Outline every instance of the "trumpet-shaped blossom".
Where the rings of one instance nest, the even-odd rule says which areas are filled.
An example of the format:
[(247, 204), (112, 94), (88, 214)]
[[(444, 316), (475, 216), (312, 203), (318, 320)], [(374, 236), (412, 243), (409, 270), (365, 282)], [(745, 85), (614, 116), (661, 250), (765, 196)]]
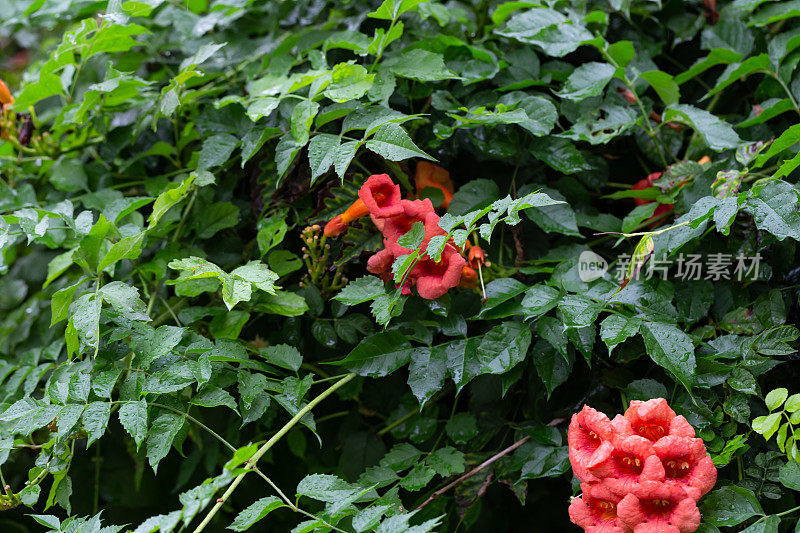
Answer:
[(458, 286), (471, 289), (477, 287), (478, 279), (478, 273), (474, 269), (469, 266), (462, 267), (461, 279)]
[(449, 289), (458, 285), (460, 281), (463, 267), (466, 265), (466, 261), (460, 254), (454, 244), (446, 243), (440, 262), (436, 262), (426, 256), (415, 265), (409, 276), (416, 283), (417, 291), (421, 297), (427, 299), (435, 299), (444, 295)]
[[(717, 477), (716, 469), (701, 439), (695, 437), (694, 429), (683, 416), (677, 415), (662, 397), (646, 401), (632, 401), (625, 413), (609, 421), (605, 415), (587, 406), (573, 416), (568, 435), (570, 460), (576, 477), (582, 481), (583, 496), (570, 504), (570, 519), (588, 532), (641, 533), (689, 533), (699, 528), (700, 516), (696, 502), (713, 488)], [(613, 506), (616, 522), (611, 519), (611, 514), (602, 514), (601, 509), (610, 512)]]
[(607, 458), (596, 464), (590, 464), (588, 468), (589, 472), (596, 477), (606, 481), (605, 485), (612, 491), (621, 496), (625, 495), (637, 484), (645, 480), (663, 481), (665, 477), (664, 467), (654, 452), (653, 445), (650, 441), (637, 435), (631, 435), (620, 438), (615, 436), (614, 446)]
[(716, 482), (717, 476), (717, 471), (712, 459), (707, 455), (705, 446), (702, 439), (669, 435), (656, 442), (653, 446), (656, 455), (663, 465), (665, 476), (665, 481), (668, 485), (682, 487), (693, 499), (698, 500), (712, 489)]
[(382, 220), (399, 215), (403, 213), (404, 209), (402, 202), (400, 187), (394, 183), (387, 174), (371, 175), (359, 190), (359, 197), (364, 203), (373, 221), (379, 229), (382, 229)]
[(468, 261), (469, 265), (473, 268), (478, 268), (486, 263), (486, 259), (484, 251), (478, 246), (470, 246), (468, 254)]
[(346, 231), (348, 223), (370, 214), (373, 221), (380, 230), (383, 226), (384, 219), (403, 214), (400, 188), (385, 174), (370, 176), (359, 191), (359, 198), (343, 213), (333, 218), (324, 228), (324, 235), (328, 237), (336, 236)]
[(584, 406), (582, 410), (572, 416), (568, 432), (569, 456), (575, 476), (581, 481), (586, 482), (599, 480), (589, 470), (589, 466), (595, 466), (607, 461), (613, 450), (611, 422), (606, 415), (588, 406)]
[(0, 81), (0, 107), (4, 107), (8, 105), (13, 104), (15, 100), (7, 86), (1, 79)]
[(618, 431), (642, 436), (654, 442), (665, 436), (670, 435), (693, 438), (695, 434), (694, 429), (683, 416), (678, 416), (669, 406), (666, 400), (662, 398), (657, 398), (645, 401), (632, 400), (623, 418), (615, 419), (615, 423), (619, 425)]
[(417, 196), (421, 194), (424, 188), (431, 187), (439, 189), (443, 194), (444, 198), (441, 205), (447, 209), (454, 193), (454, 187), (447, 170), (439, 166), (430, 163), (426, 161), (422, 161), (417, 164), (415, 176), (415, 181)]
[(624, 525), (617, 516), (617, 507), (621, 498), (610, 491), (602, 484), (585, 484), (581, 485), (582, 493), (581, 497), (574, 498), (570, 504), (569, 509), (570, 520), (577, 525), (585, 529), (586, 533), (628, 533), (632, 530)]
[(701, 517), (696, 500), (688, 496), (683, 489), (654, 481), (645, 481), (638, 485), (620, 501), (617, 507), (617, 513), (621, 522), (631, 529), (635, 533), (688, 533), (696, 531), (700, 524)]
[[(459, 285), (465, 272), (466, 261), (452, 241), (446, 242), (439, 261), (435, 261), (425, 253), (432, 238), (448, 234), (439, 226), (440, 217), (436, 213), (430, 200), (402, 200), (400, 188), (386, 174), (370, 176), (359, 191), (359, 198), (341, 215), (334, 218), (326, 225), (325, 236), (335, 236), (345, 231), (349, 222), (368, 214), (384, 236), (384, 248), (376, 253), (368, 260), (367, 270), (384, 278), (389, 280), (391, 267), (398, 258), (415, 252), (399, 244), (400, 238), (411, 230), (418, 221), (424, 229), (423, 239), (418, 249), (419, 257), (403, 281), (403, 294), (410, 294), (411, 286), (415, 285), (420, 296), (427, 299), (434, 299), (444, 295), (449, 289)], [(473, 269), (468, 269), (466, 283), (474, 283), (477, 277)], [(441, 172), (428, 169), (430, 175), (441, 176)]]
[[(432, 204), (428, 198), (424, 200), (402, 200), (400, 204), (401, 210), (395, 215), (384, 219), (380, 228), (386, 238), (395, 241), (411, 230), (412, 227), (415, 222), (422, 222), (425, 233), (425, 241), (429, 241), (430, 237), (437, 235), (443, 235), (447, 233), (438, 225), (440, 218), (435, 212)], [(405, 254), (412, 251), (408, 250)]]

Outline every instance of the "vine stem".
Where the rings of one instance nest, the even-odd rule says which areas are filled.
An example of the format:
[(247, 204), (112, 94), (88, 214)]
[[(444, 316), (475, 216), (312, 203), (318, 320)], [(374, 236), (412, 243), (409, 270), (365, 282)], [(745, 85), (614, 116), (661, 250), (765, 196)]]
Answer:
[(530, 440), (531, 436), (526, 436), (488, 459), (468, 472), (449, 484), (433, 493), (428, 499), (418, 506), (415, 510), (420, 510), (452, 488), (458, 485), (509, 453), (513, 451), (526, 442)]
[(259, 459), (277, 442), (309, 412), (318, 404), (338, 389), (353, 379), (357, 375), (350, 373), (340, 379), (312, 400), (304, 407), (271, 438), (265, 444), (260, 447), (247, 463), (246, 470), (237, 476), (223, 495), (205, 517), (201, 523), (195, 528), (194, 533), (199, 533), (204, 530), (213, 517), (230, 497), (249, 471), (254, 470)]

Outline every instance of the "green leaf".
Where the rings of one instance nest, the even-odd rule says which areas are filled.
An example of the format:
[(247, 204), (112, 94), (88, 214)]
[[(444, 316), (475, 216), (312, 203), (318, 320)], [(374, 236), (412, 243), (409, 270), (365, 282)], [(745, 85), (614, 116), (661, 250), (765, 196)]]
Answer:
[(152, 228), (156, 226), (161, 217), (171, 208), (185, 197), (195, 177), (192, 175), (185, 179), (176, 187), (168, 189), (160, 194), (156, 199), (153, 205), (153, 210), (148, 220), (149, 223), (148, 228)]
[(447, 374), (447, 368), (446, 349), (439, 346), (415, 348), (410, 357), (408, 385), (414, 395), (423, 406), (434, 394), (440, 390)]
[(771, 415), (756, 417), (751, 424), (754, 431), (764, 436), (765, 440), (768, 440), (779, 428), (781, 420), (781, 413), (772, 413)]
[(74, 284), (61, 289), (53, 294), (51, 305), (51, 326), (59, 322), (68, 318), (69, 314), (69, 309), (75, 293), (80, 286), (85, 282), (85, 278), (83, 278)]
[(594, 62), (590, 62), (581, 65), (572, 72), (561, 91), (557, 92), (559, 96), (565, 99), (575, 101), (581, 101), (591, 96), (597, 96), (602, 94), (604, 88), (612, 78), (616, 70), (613, 66), (606, 63)]
[(98, 272), (102, 272), (119, 261), (125, 259), (135, 260), (141, 255), (144, 239), (147, 232), (142, 232), (135, 235), (121, 239), (112, 245), (108, 251), (103, 257), (98, 266)]
[(763, 123), (772, 118), (788, 111), (793, 110), (793, 105), (790, 99), (786, 98), (781, 99), (773, 98), (754, 106), (749, 117), (745, 120), (737, 125), (737, 127), (744, 128)]
[(506, 28), (494, 31), (503, 36), (516, 39), (521, 42), (536, 45), (543, 49), (546, 54), (557, 57), (561, 57), (575, 50), (583, 43), (592, 39), (593, 35), (584, 27), (573, 22), (557, 11), (537, 5), (531, 9), (514, 15), (507, 21)]
[(447, 434), (456, 444), (464, 444), (473, 438), (478, 435), (477, 419), (470, 413), (458, 413), (452, 417), (447, 422), (445, 428)]
[(328, 134), (318, 134), (309, 141), (308, 152), (309, 163), (311, 167), (312, 186), (320, 176), (327, 172), (330, 167), (336, 163), (340, 148), (340, 143), (339, 136)]
[(799, 411), (800, 411), (800, 393), (789, 396), (785, 403), (784, 408), (787, 412), (793, 413)]
[(463, 473), (465, 469), (465, 458), (463, 453), (449, 446), (435, 450), (436, 451), (426, 457), (425, 461), (430, 466), (442, 477), (446, 477)]
[(632, 317), (625, 317), (613, 314), (605, 318), (601, 324), (600, 331), (601, 338), (608, 348), (609, 355), (612, 353), (613, 349), (627, 339), (635, 335), (639, 332), (642, 322), (638, 318)]
[(400, 482), (400, 486), (409, 491), (418, 491), (425, 487), (433, 478), (437, 474), (434, 469), (423, 464), (416, 464), (411, 470)]
[(111, 403), (99, 401), (95, 401), (88, 404), (84, 410), (82, 416), (82, 423), (88, 435), (87, 443), (87, 447), (102, 436), (105, 432), (108, 425), (111, 412)]
[(368, 74), (366, 68), (360, 65), (349, 62), (336, 64), (331, 72), (331, 83), (324, 92), (325, 96), (336, 102), (344, 102), (360, 98), (372, 87), (375, 74)]
[(409, 362), (412, 349), (405, 336), (397, 331), (386, 331), (365, 338), (343, 359), (336, 363), (360, 375), (370, 377), (381, 377), (389, 374)]
[(23, 112), (29, 107), (43, 100), (52, 96), (64, 94), (64, 89), (60, 77), (54, 74), (40, 74), (36, 82), (26, 84), (14, 103), (14, 108)]
[(771, 62), (768, 54), (760, 54), (760, 55), (749, 58), (740, 64), (728, 68), (720, 77), (714, 86), (705, 97), (712, 96), (737, 81), (742, 80), (752, 73), (760, 72), (764, 72), (771, 68)]
[(337, 294), (334, 299), (346, 305), (354, 306), (372, 300), (381, 295), (385, 294), (384, 282), (374, 276), (363, 276), (352, 281)]
[(762, 187), (754, 188), (749, 191), (749, 195), (744, 206), (744, 210), (753, 216), (757, 228), (772, 233), (779, 241), (789, 237), (796, 240), (800, 240), (800, 214), (798, 214), (798, 191), (784, 181), (771, 181)]
[(789, 461), (780, 468), (779, 475), (779, 481), (788, 488), (795, 491), (800, 491), (800, 463), (793, 461)]
[(425, 237), (425, 230), (422, 222), (417, 221), (412, 224), (411, 229), (405, 234), (398, 238), (397, 243), (403, 247), (408, 249), (415, 250), (419, 248)]
[(558, 289), (546, 285), (540, 284), (532, 287), (526, 292), (521, 304), (527, 318), (531, 316), (537, 316), (542, 315), (554, 307), (555, 307), (560, 296)]
[(673, 104), (665, 109), (663, 121), (671, 121), (685, 124), (693, 128), (697, 134), (701, 136), (706, 145), (716, 151), (720, 151), (738, 147), (742, 141), (729, 124), (716, 116), (704, 110), (685, 104)]
[(236, 226), (239, 221), (240, 209), (230, 202), (215, 202), (203, 210), (203, 216), (202, 221), (198, 223), (198, 227), (197, 236), (202, 239), (209, 239), (222, 230)]
[(239, 145), (239, 140), (231, 134), (224, 133), (211, 136), (204, 141), (199, 156), (197, 170), (204, 170), (221, 165), (228, 161), (235, 148)]
[(645, 342), (648, 354), (654, 362), (672, 373), (687, 389), (691, 389), (696, 366), (695, 363), (694, 346), (689, 336), (674, 324), (654, 322), (646, 322), (641, 325), (640, 331)]
[(658, 94), (664, 104), (667, 105), (677, 104), (680, 98), (680, 92), (679, 87), (671, 75), (659, 70), (654, 70), (641, 73), (638, 78), (646, 80)]
[(69, 323), (73, 326), (80, 337), (88, 346), (95, 348), (99, 345), (99, 326), (101, 306), (101, 299), (96, 293), (86, 293), (71, 304), (69, 313), (70, 317)]
[(301, 366), (303, 358), (300, 352), (292, 346), (285, 344), (279, 344), (261, 349), (260, 354), (268, 363), (288, 369), (296, 372)]
[(318, 103), (308, 100), (303, 100), (296, 105), (291, 113), (290, 128), (291, 134), (295, 142), (299, 146), (304, 146), (309, 140), (310, 130), (317, 112), (320, 107)]
[(427, 0), (384, 0), (380, 6), (374, 12), (368, 13), (368, 17), (377, 19), (392, 20), (396, 19), (403, 13), (417, 9), (418, 5)]
[(240, 512), (235, 518), (232, 524), (226, 528), (236, 531), (246, 531), (256, 523), (264, 518), (272, 511), (286, 505), (278, 498), (273, 496), (268, 496), (258, 500)]
[(728, 64), (735, 63), (742, 58), (742, 54), (731, 49), (722, 47), (724, 48), (713, 48), (705, 58), (697, 60), (689, 69), (682, 72), (675, 76), (674, 80), (679, 86), (712, 67), (721, 64)]
[(165, 412), (158, 416), (153, 422), (146, 439), (147, 453), (146, 453), (149, 463), (155, 472), (160, 461), (167, 455), (174, 440), (184, 423), (184, 419), (181, 415), (170, 412)]
[(305, 477), (298, 484), (296, 491), (297, 496), (305, 496), (316, 500), (330, 503), (334, 503), (349, 496), (358, 489), (351, 484), (334, 475), (320, 474), (313, 474)]
[(768, 409), (772, 411), (782, 406), (786, 400), (788, 396), (788, 390), (785, 388), (778, 388), (774, 389), (767, 394), (764, 400)]
[(78, 159), (67, 159), (61, 158), (50, 169), (51, 172), (49, 180), (55, 188), (61, 191), (72, 192), (83, 190), (87, 190), (88, 183), (88, 179), (83, 167), (83, 163)]
[(393, 123), (387, 123), (382, 125), (371, 139), (366, 141), (366, 147), (372, 151), (385, 158), (392, 161), (399, 161), (415, 157), (419, 157), (435, 161), (435, 159), (428, 155), (415, 144), (406, 132), (400, 125)]
[(275, 153), (275, 160), (279, 177), (283, 177), (286, 173), (303, 145), (296, 142), (292, 134), (287, 133), (281, 137), (277, 145)]
[(444, 61), (441, 55), (420, 48), (416, 48), (404, 52), (399, 56), (389, 61), (384, 61), (384, 66), (389, 67), (396, 76), (413, 79), (417, 81), (428, 82), (458, 78), (457, 75), (445, 67)]
[(145, 303), (139, 297), (139, 292), (137, 287), (128, 285), (119, 281), (115, 281), (105, 285), (100, 288), (99, 293), (103, 300), (110, 304), (120, 315), (132, 320), (150, 321), (150, 317), (148, 316)]
[(132, 437), (138, 449), (145, 438), (147, 434), (148, 425), (147, 404), (143, 399), (138, 401), (131, 401), (123, 403), (118, 414), (120, 423)]
[(800, 142), (800, 124), (796, 124), (783, 131), (779, 137), (773, 141), (766, 152), (758, 156), (756, 165), (761, 166), (771, 158), (799, 142)]
[(237, 411), (236, 406), (236, 402), (232, 396), (225, 390), (218, 387), (209, 386), (205, 388), (198, 394), (191, 399), (190, 404), (209, 408), (211, 407), (224, 406), (228, 407), (234, 411)]
[(635, 56), (635, 49), (633, 43), (630, 41), (619, 41), (610, 45), (607, 50), (608, 55), (613, 59), (615, 63), (621, 67), (626, 67)]
[(752, 491), (735, 485), (731, 485), (713, 491), (702, 500), (701, 509), (704, 520), (715, 526), (735, 526), (754, 516), (764, 516), (762, 508)]
[(148, 33), (151, 33), (145, 28), (136, 24), (120, 25), (102, 25), (89, 42), (89, 46), (82, 56), (84, 60), (96, 54), (104, 52), (108, 53), (119, 52), (124, 52), (140, 44), (132, 36)]
[(572, 360), (564, 358), (550, 342), (543, 340), (539, 340), (532, 349), (534, 366), (547, 391), (548, 398), (557, 387), (565, 382), (571, 372), (572, 364)]

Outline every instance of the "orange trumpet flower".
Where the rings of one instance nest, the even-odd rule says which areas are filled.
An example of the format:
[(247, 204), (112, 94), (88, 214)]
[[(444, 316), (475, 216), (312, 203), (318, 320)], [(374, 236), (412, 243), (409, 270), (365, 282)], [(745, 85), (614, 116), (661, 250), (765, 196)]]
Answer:
[(10, 91), (4, 82), (0, 78), (0, 104), (2, 104), (2, 107), (6, 107), (8, 105), (13, 104), (15, 100)]
[(418, 198), (425, 187), (433, 187), (443, 191), (444, 199), (441, 205), (446, 209), (453, 197), (454, 191), (454, 187), (449, 175), (449, 172), (443, 168), (425, 161), (420, 161), (416, 166), (415, 182)]

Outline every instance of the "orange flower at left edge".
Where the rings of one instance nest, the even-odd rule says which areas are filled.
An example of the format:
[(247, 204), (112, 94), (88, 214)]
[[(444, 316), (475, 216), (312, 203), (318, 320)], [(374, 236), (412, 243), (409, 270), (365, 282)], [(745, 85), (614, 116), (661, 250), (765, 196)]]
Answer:
[(13, 104), (15, 100), (7, 86), (1, 79), (0, 81), (0, 104), (4, 107), (8, 105)]
[(11, 91), (8, 90), (8, 87), (3, 80), (0, 80), (0, 104), (6, 105), (14, 103), (14, 98), (11, 94)]

